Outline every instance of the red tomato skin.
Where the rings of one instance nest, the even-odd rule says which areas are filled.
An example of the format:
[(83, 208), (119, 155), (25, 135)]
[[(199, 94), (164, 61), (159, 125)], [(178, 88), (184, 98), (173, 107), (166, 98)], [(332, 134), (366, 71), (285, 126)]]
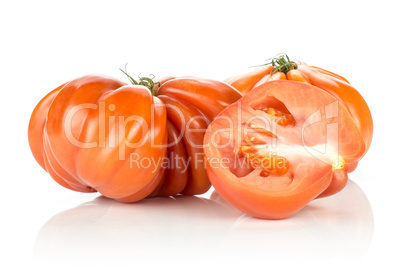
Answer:
[(28, 130), (28, 139), (31, 151), (35, 159), (42, 168), (46, 170), (43, 152), (43, 130), (46, 120), (47, 112), (52, 102), (55, 97), (64, 86), (66, 84), (63, 84), (52, 91), (45, 96), (37, 105), (34, 110), (30, 119)]
[[(99, 192), (105, 196), (124, 202), (134, 202), (147, 197), (183, 194), (192, 195), (205, 193), (211, 187), (202, 158), (202, 146), (203, 136), (208, 124), (220, 111), (242, 96), (234, 87), (218, 81), (191, 77), (180, 78), (172, 77), (165, 78), (155, 85), (156, 96), (152, 96), (149, 89), (143, 86), (130, 86), (118, 80), (102, 76), (84, 76), (64, 84), (52, 91), (39, 102), (32, 114), (28, 129), (28, 140), (35, 159), (51, 176), (57, 183), (71, 190), (83, 192)], [(154, 168), (140, 168), (130, 166), (130, 157), (135, 153), (142, 159), (154, 159), (157, 163)], [(178, 167), (171, 165), (162, 168), (158, 159), (169, 157), (171, 161), (177, 156), (185, 163)], [(134, 116), (141, 118), (149, 128), (145, 131), (147, 136), (142, 135), (134, 123), (128, 120)], [(143, 146), (134, 149), (126, 146), (126, 142), (131, 143), (139, 139), (144, 142)], [(119, 129), (123, 129), (125, 140), (121, 145), (116, 135)], [(178, 137), (182, 138), (167, 150), (166, 145)], [(171, 110), (178, 110), (182, 112), (182, 117), (175, 115)], [(73, 116), (69, 116), (73, 109), (77, 109)], [(193, 120), (193, 116), (198, 116), (198, 120)], [(71, 123), (71, 128), (67, 126), (67, 121)], [(186, 139), (180, 137), (184, 132)], [(116, 144), (110, 148), (109, 144)], [(174, 156), (167, 155), (168, 152)]]
[[(186, 195), (195, 195), (202, 194), (208, 191), (211, 185), (206, 172), (205, 165), (203, 161), (203, 138), (208, 125), (220, 112), (228, 106), (242, 97), (241, 93), (233, 87), (225, 83), (215, 80), (191, 77), (183, 77), (177, 78), (169, 77), (161, 81), (161, 85), (156, 91), (156, 96), (162, 100), (166, 106), (168, 118), (183, 135), (182, 141), (186, 148), (186, 152), (189, 160), (187, 183), (185, 187), (180, 193)], [(169, 184), (169, 179), (165, 182)]]
[[(135, 151), (124, 144), (117, 143), (114, 147), (104, 146), (115, 138), (108, 129), (103, 129), (100, 125), (100, 103), (106, 103), (106, 127), (114, 112), (117, 117), (126, 118), (133, 115), (137, 115), (149, 121), (152, 103), (161, 103), (158, 99), (152, 96), (147, 88), (140, 86), (129, 86), (115, 79), (99, 76), (85, 76), (65, 84), (48, 94), (38, 105), (32, 113), (28, 134), (31, 149), (39, 164), (61, 185), (72, 190), (84, 192), (91, 192), (98, 191), (107, 197), (123, 201), (131, 202), (139, 200), (150, 194), (160, 181), (159, 173), (160, 167), (156, 166), (154, 172), (148, 169), (141, 169), (129, 168), (129, 153)], [(166, 110), (162, 104), (155, 108), (156, 120), (154, 127), (149, 130), (148, 134), (155, 137), (155, 144), (163, 145), (167, 141), (166, 122)], [(158, 159), (166, 156), (166, 148), (162, 147), (158, 149), (151, 148), (151, 140), (144, 136), (145, 145), (136, 150), (143, 158)], [(117, 126), (127, 133), (122, 132), (128, 141), (138, 134), (130, 123), (118, 121)], [(92, 107), (79, 110), (71, 120), (71, 127), (67, 124), (70, 110), (81, 105)], [(95, 143), (99, 145), (87, 148), (75, 145), (72, 141), (84, 144), (90, 144)], [(123, 159), (119, 159), (119, 153), (125, 150)], [(105, 140), (100, 141), (101, 133)], [(139, 102), (133, 106), (135, 101)], [(105, 143), (103, 147), (100, 143)]]

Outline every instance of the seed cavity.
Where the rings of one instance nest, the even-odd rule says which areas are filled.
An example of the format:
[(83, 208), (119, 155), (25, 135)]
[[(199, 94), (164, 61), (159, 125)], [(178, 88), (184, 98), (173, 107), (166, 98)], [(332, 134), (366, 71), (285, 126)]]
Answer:
[(243, 140), (242, 145), (242, 146), (246, 146), (261, 145), (267, 145), (267, 142), (263, 140), (251, 135), (247, 135), (245, 139)]
[(273, 133), (267, 129), (259, 126), (255, 124), (252, 123), (248, 125), (250, 129), (252, 129), (254, 133), (259, 133), (270, 137), (277, 138), (277, 136)]
[(285, 113), (281, 111), (277, 110), (273, 108), (267, 107), (269, 108), (265, 108), (259, 109), (262, 111), (271, 116), (274, 121), (279, 125), (283, 126), (292, 125), (290, 126), (295, 126), (295, 121), (292, 115), (290, 114)]
[(265, 148), (257, 148), (250, 146), (241, 146), (239, 150), (239, 154), (246, 157), (247, 161), (252, 168), (257, 169), (262, 169), (261, 176), (266, 177), (272, 174), (282, 176), (286, 174), (289, 168), (289, 164), (288, 160), (284, 157), (278, 155), (269, 151)]

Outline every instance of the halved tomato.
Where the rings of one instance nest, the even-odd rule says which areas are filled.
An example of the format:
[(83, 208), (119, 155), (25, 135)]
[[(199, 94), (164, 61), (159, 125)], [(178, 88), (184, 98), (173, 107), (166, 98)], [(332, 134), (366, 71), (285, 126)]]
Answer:
[(206, 160), (207, 172), (212, 184), (222, 197), (239, 209), (252, 216), (269, 219), (279, 219), (288, 217), (295, 213), (316, 197), (330, 195), (342, 188), (347, 181), (346, 165), (357, 161), (364, 155), (366, 147), (364, 139), (349, 112), (340, 101), (328, 93), (312, 85), (284, 80), (266, 82), (254, 89), (238, 101), (228, 107), (209, 125), (204, 138), (204, 152)]

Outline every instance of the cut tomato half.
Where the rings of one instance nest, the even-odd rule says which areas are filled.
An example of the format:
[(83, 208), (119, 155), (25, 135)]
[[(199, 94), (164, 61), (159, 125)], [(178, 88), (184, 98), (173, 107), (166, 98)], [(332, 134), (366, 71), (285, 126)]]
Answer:
[(330, 195), (341, 190), (347, 182), (346, 164), (359, 160), (365, 152), (365, 142), (355, 122), (343, 104), (331, 95), (314, 86), (292, 81), (282, 80), (264, 83), (227, 108), (215, 118), (208, 128), (204, 138), (204, 150), (207, 166), (207, 172), (212, 184), (222, 197), (247, 214), (266, 219), (281, 219), (291, 216), (315, 198)]

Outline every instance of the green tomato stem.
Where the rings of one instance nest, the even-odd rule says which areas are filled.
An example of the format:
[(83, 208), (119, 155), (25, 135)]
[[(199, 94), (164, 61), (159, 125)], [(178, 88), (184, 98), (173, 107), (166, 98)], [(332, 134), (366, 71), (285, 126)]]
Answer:
[(146, 77), (141, 77), (139, 74), (138, 81), (128, 74), (125, 66), (125, 70), (124, 70), (120, 68), (120, 72), (121, 71), (126, 75), (130, 82), (134, 85), (140, 85), (144, 86), (150, 90), (152, 95), (155, 96), (156, 93), (154, 88), (157, 84), (160, 88), (160, 82), (154, 82), (153, 79), (154, 78), (152, 75), (152, 78)]

